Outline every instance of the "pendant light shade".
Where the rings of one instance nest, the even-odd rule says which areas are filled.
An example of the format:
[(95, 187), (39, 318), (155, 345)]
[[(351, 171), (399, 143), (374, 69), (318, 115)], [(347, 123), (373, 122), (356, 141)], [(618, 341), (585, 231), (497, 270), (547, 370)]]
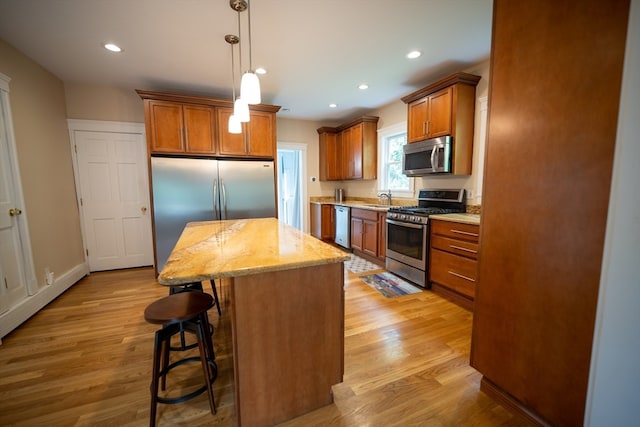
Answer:
[(249, 122), (250, 118), (250, 115), (248, 103), (241, 97), (240, 97), (235, 100), (234, 105), (234, 111), (233, 115), (237, 118), (239, 122)]
[(225, 41), (230, 44), (231, 48), (232, 82), (232, 100), (234, 103), (234, 110), (228, 121), (228, 132), (234, 134), (240, 134), (242, 130), (241, 122), (249, 122), (249, 115), (248, 104), (240, 99), (241, 98), (236, 99), (235, 92), (235, 72), (234, 51), (233, 46), (239, 43), (239, 37), (228, 33), (225, 37)]
[(240, 134), (242, 131), (241, 123), (239, 119), (234, 115), (229, 116), (228, 128), (228, 132), (232, 134)]
[(248, 103), (246, 104), (261, 104), (261, 99), (260, 84), (258, 76), (254, 72), (248, 71), (243, 74), (241, 82), (240, 93), (240, 97)]
[[(248, 104), (252, 105), (261, 103), (261, 93), (260, 82), (253, 69), (252, 62), (251, 28), (251, 11), (247, 0), (230, 0), (230, 7), (238, 13), (238, 30), (240, 34), (240, 13), (246, 10), (247, 12), (247, 25), (249, 56), (249, 68), (242, 76), (240, 87), (240, 98)], [(241, 47), (240, 48), (240, 61), (242, 61), (242, 52)], [(240, 64), (242, 70), (242, 62)]]

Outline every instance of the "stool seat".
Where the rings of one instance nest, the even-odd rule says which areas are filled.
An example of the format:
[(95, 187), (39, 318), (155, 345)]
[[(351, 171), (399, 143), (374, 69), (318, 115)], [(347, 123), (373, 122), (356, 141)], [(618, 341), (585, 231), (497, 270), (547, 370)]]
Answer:
[(197, 292), (181, 292), (162, 298), (147, 306), (144, 312), (144, 317), (147, 322), (154, 324), (166, 324), (175, 323), (191, 319), (208, 310), (213, 306), (213, 297), (209, 294)]

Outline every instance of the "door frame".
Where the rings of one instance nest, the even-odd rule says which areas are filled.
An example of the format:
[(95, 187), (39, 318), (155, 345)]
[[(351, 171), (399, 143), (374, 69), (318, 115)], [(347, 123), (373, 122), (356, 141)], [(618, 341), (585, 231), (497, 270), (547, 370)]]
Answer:
[(11, 166), (11, 173), (12, 183), (16, 204), (22, 207), (23, 213), (16, 218), (22, 252), (23, 267), (25, 277), (27, 296), (31, 296), (37, 293), (38, 288), (28, 223), (28, 214), (24, 200), (21, 182), (18, 158), (9, 96), (10, 92), (9, 83), (12, 78), (0, 73), (0, 101), (2, 105), (1, 111), (3, 112), (5, 121), (5, 130), (9, 155), (8, 161)]
[[(80, 210), (81, 202), (81, 188), (79, 180), (79, 171), (77, 155), (75, 148), (77, 141), (75, 133), (78, 131), (103, 132), (138, 134), (142, 136), (142, 140), (146, 142), (145, 123), (120, 122), (116, 121), (103, 121), (76, 119), (68, 119), (69, 138), (73, 169), (77, 205)], [(81, 213), (81, 231), (83, 243), (83, 250), (84, 262), (88, 267), (89, 263), (87, 253), (88, 247), (86, 235), (86, 226)]]
[[(301, 195), (300, 193), (301, 199), (300, 203), (301, 205), (302, 224), (304, 232), (309, 232), (309, 228), (307, 186), (307, 143), (282, 142), (278, 141), (276, 149), (276, 160), (277, 158), (277, 150), (282, 149), (300, 151), (301, 155), (300, 173)], [(279, 180), (279, 170), (276, 174), (276, 179)]]

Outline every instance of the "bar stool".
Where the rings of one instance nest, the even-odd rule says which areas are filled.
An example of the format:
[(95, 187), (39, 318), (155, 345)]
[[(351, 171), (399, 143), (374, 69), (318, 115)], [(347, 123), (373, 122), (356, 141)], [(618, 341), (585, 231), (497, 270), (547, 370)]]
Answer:
[[(144, 319), (149, 323), (164, 325), (155, 334), (155, 339), (151, 388), (150, 426), (155, 426), (157, 403), (173, 404), (183, 402), (198, 396), (206, 390), (208, 394), (211, 413), (216, 414), (214, 395), (212, 384), (217, 376), (217, 368), (208, 319), (207, 312), (213, 305), (213, 296), (200, 292), (181, 292), (162, 298), (147, 306), (144, 312)], [(158, 397), (158, 387), (165, 391), (167, 374), (174, 368), (183, 364), (201, 361), (204, 381), (204, 386), (190, 393), (176, 397)], [(187, 331), (196, 335), (200, 356), (184, 358), (169, 364), (169, 355), (171, 351), (170, 340), (175, 335)]]

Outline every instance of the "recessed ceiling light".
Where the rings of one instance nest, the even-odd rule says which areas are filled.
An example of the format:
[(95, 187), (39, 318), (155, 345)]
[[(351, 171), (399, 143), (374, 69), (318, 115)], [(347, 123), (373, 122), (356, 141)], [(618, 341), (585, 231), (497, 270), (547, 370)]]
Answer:
[(333, 103), (329, 104), (329, 107), (332, 108), (336, 108), (337, 106), (337, 104)]
[(258, 74), (266, 74), (267, 72), (267, 70), (261, 67), (260, 67), (255, 70), (255, 72)]
[(121, 52), (122, 50), (120, 47), (115, 44), (111, 43), (106, 43), (102, 46), (106, 49), (113, 52)]
[(405, 56), (410, 59), (414, 59), (420, 57), (422, 52), (415, 50), (410, 52)]
[(361, 84), (357, 87), (362, 90), (368, 89), (369, 86), (368, 85), (363, 83), (364, 84)]

